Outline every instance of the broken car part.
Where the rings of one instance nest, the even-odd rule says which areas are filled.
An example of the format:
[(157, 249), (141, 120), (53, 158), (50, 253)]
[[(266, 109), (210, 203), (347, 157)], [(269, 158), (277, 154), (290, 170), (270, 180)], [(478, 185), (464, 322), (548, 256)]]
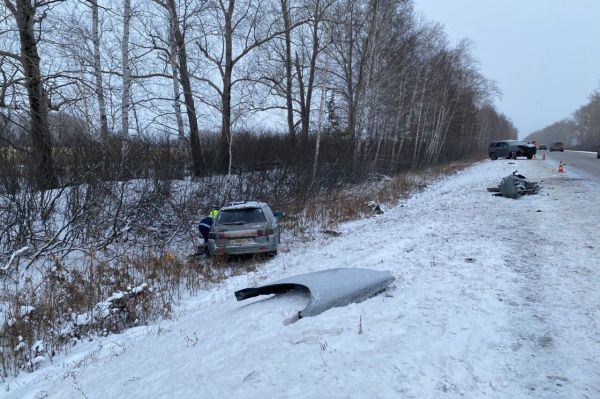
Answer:
[(254, 288), (247, 288), (234, 292), (238, 301), (262, 295), (275, 294), (281, 294), (294, 289), (308, 293), (310, 300), (306, 308), (298, 312), (298, 318), (314, 316), (334, 307), (341, 307), (353, 303), (362, 301), (382, 291), (395, 280), (390, 272), (356, 268), (338, 268), (304, 274), (290, 277), (265, 285)]

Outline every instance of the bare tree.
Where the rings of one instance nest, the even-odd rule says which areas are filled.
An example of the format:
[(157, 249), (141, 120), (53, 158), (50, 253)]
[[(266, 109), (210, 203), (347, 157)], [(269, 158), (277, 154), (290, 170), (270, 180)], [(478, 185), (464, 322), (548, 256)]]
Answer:
[(296, 71), (296, 78), (298, 82), (301, 129), (301, 136), (304, 142), (307, 141), (310, 129), (312, 100), (315, 87), (315, 81), (318, 67), (317, 62), (319, 55), (325, 50), (331, 39), (330, 37), (323, 39), (322, 25), (327, 16), (327, 12), (334, 3), (329, 0), (312, 0), (312, 4), (306, 4), (311, 11), (308, 25), (310, 29), (310, 36), (307, 41), (305, 37), (301, 37), (301, 44), (299, 49), (296, 53), (295, 61)]
[(49, 104), (47, 94), (44, 87), (40, 66), (40, 58), (37, 46), (39, 39), (36, 35), (36, 24), (40, 24), (44, 17), (44, 14), (39, 15), (37, 11), (56, 1), (37, 1), (31, 2), (27, 0), (4, 0), (4, 3), (12, 15), (18, 28), (20, 43), (20, 55), (0, 50), (0, 55), (7, 56), (19, 60), (22, 66), (29, 101), (30, 119), (30, 129), (33, 153), (37, 167), (36, 176), (39, 188), (44, 189), (56, 187), (58, 183), (56, 178), (52, 153), (52, 141), (49, 126), (48, 116)]
[(291, 25), (292, 25), (290, 15), (290, 0), (280, 0), (282, 16), (284, 24), (285, 50), (285, 69), (286, 91), (285, 89), (287, 118), (288, 132), (293, 146), (296, 146), (296, 138), (294, 121), (293, 98), (292, 85), (293, 87), (292, 72), (293, 67), (292, 64), (292, 56), (291, 52), (292, 48), (291, 37), (292, 32)]
[(290, 22), (288, 27), (278, 28), (278, 15), (273, 16), (269, 14), (264, 1), (240, 0), (216, 0), (209, 9), (212, 15), (206, 17), (207, 21), (212, 20), (212, 25), (207, 24), (203, 25), (202, 36), (196, 43), (205, 60), (215, 68), (221, 81), (216, 81), (210, 76), (195, 76), (198, 80), (205, 83), (216, 92), (220, 98), (221, 126), (220, 160), (222, 169), (231, 172), (232, 160), (231, 154), (232, 136), (232, 92), (235, 85), (248, 80), (246, 77), (234, 77), (236, 66), (244, 60), (251, 52), (299, 25), (304, 24), (305, 20)]
[(175, 29), (174, 24), (176, 21), (169, 17), (169, 51), (168, 58), (171, 68), (173, 88), (173, 106), (177, 123), (178, 135), (180, 144), (179, 147), (183, 148), (186, 142), (184, 128), (183, 119), (180, 106), (181, 99), (179, 75), (177, 56), (177, 44), (174, 33)]
[(177, 52), (178, 66), (178, 71), (182, 87), (190, 131), (190, 137), (189, 141), (191, 149), (194, 175), (198, 177), (204, 173), (205, 166), (202, 157), (202, 150), (200, 142), (196, 108), (190, 80), (190, 73), (188, 67), (188, 57), (184, 35), (181, 30), (177, 6), (174, 0), (155, 0), (156, 3), (165, 8), (168, 12), (170, 20), (169, 26)]
[(131, 86), (131, 67), (129, 59), (129, 40), (130, 32), (131, 10), (131, 0), (123, 0), (123, 33), (121, 46), (122, 74), (122, 85), (121, 108), (121, 135), (122, 139), (128, 138), (129, 124), (130, 94)]
[(99, 27), (99, 11), (98, 0), (90, 0), (92, 11), (92, 31), (93, 53), (94, 62), (93, 61), (96, 90), (100, 120), (100, 132), (103, 137), (107, 137), (109, 132), (103, 81), (102, 72)]

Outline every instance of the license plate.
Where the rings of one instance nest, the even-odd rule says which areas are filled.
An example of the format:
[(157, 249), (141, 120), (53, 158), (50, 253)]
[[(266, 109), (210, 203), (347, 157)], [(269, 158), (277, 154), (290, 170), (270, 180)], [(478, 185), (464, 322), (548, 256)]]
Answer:
[(254, 244), (254, 240), (252, 239), (233, 239), (231, 240), (230, 241), (230, 245), (235, 246), (241, 246), (252, 245)]

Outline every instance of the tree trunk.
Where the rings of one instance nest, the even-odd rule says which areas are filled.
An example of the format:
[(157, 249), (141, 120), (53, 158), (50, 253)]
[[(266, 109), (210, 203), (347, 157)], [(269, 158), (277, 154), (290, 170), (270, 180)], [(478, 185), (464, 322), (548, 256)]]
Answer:
[(297, 52), (295, 54), (296, 78), (298, 82), (299, 92), (300, 118), (301, 116), (302, 133), (301, 137), (303, 145), (307, 142), (308, 136), (308, 131), (306, 135), (304, 133), (304, 128), (307, 123), (306, 118), (308, 114), (307, 111), (306, 99), (304, 79), (303, 72), (300, 62), (299, 56)]
[(235, 4), (235, 0), (230, 0), (225, 15), (224, 37), (225, 45), (225, 64), (223, 72), (223, 90), (221, 98), (222, 102), (222, 118), (221, 141), (220, 159), (222, 168), (230, 175), (232, 162), (231, 155), (231, 98), (233, 63), (233, 35), (232, 20)]
[[(314, 15), (315, 17), (312, 33), (312, 51), (309, 69), (309, 76), (306, 91), (306, 98), (304, 102), (305, 106), (304, 112), (302, 116), (302, 136), (305, 143), (308, 138), (310, 127), (310, 117), (312, 102), (312, 96), (314, 89), (314, 83), (316, 72), (316, 62), (321, 49), (319, 48), (320, 44), (319, 37), (319, 22), (322, 16), (321, 4), (319, 0), (316, 0)], [(327, 70), (325, 73), (325, 82), (327, 79)], [(324, 86), (322, 90), (326, 90)], [(322, 118), (320, 114), (318, 118)], [(320, 131), (320, 126), (318, 128)]]
[(129, 125), (129, 106), (130, 98), (131, 76), (131, 71), (129, 63), (129, 37), (131, 13), (131, 0), (124, 0), (123, 9), (123, 34), (121, 47), (122, 63), (122, 86), (121, 109), (121, 136), (122, 140), (126, 139), (128, 135)]
[(294, 121), (292, 91), (292, 79), (291, 32), (291, 24), (289, 12), (289, 5), (288, 0), (281, 0), (282, 17), (283, 17), (285, 33), (284, 35), (285, 39), (285, 49), (286, 53), (285, 58), (286, 80), (286, 103), (287, 115), (288, 133), (290, 137), (292, 145), (296, 146), (296, 138), (294, 125)]
[(37, 40), (34, 34), (35, 10), (28, 0), (17, 0), (14, 6), (6, 0), (4, 1), (15, 17), (19, 31), (21, 58), (28, 96), (31, 119), (31, 135), (34, 161), (37, 167), (36, 179), (40, 189), (49, 189), (58, 186), (54, 168), (51, 134), (48, 122), (48, 99), (42, 81), (40, 67), (40, 59), (37, 48)]
[(179, 76), (177, 58), (177, 46), (174, 31), (175, 30), (174, 25), (177, 21), (173, 21), (171, 17), (169, 17), (170, 28), (169, 35), (170, 55), (169, 60), (172, 72), (173, 94), (173, 106), (177, 124), (179, 149), (184, 149), (186, 144), (185, 134), (183, 120), (180, 105), (180, 99), (181, 95), (180, 90)]
[(313, 164), (311, 184), (314, 185), (316, 181), (316, 176), (318, 165), (318, 160), (320, 148), (320, 144), (325, 102), (326, 98), (326, 87), (328, 76), (328, 69), (326, 69), (323, 79), (323, 84), (321, 88), (321, 95), (320, 99), (318, 120), (317, 127), (317, 132), (314, 157)]
[(204, 171), (204, 163), (203, 165), (195, 105), (192, 92), (187, 63), (187, 53), (184, 38), (180, 29), (177, 14), (177, 10), (175, 0), (167, 0), (167, 6), (173, 22), (174, 34), (177, 47), (179, 62), (179, 72), (184, 96), (184, 100), (188, 117), (188, 122), (190, 126), (190, 143), (192, 155), (194, 176), (198, 177), (202, 175)]
[(99, 9), (97, 0), (91, 0), (92, 10), (92, 38), (94, 54), (93, 53), (94, 61), (94, 72), (98, 105), (100, 120), (100, 131), (101, 137), (106, 138), (109, 134), (105, 99), (104, 94), (102, 73), (100, 51), (99, 19)]

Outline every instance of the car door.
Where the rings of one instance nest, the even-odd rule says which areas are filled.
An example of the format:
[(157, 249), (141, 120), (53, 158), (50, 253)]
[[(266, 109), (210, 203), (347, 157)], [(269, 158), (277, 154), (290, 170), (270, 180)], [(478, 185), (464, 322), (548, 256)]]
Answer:
[(496, 152), (498, 157), (507, 157), (509, 152), (508, 149), (509, 147), (507, 143), (505, 142), (501, 142), (497, 144)]
[(274, 214), (268, 205), (264, 205), (263, 212), (267, 215), (268, 223), (268, 228), (273, 230), (274, 234), (277, 238), (277, 243), (281, 242), (280, 241), (280, 228), (277, 217), (276, 218)]

